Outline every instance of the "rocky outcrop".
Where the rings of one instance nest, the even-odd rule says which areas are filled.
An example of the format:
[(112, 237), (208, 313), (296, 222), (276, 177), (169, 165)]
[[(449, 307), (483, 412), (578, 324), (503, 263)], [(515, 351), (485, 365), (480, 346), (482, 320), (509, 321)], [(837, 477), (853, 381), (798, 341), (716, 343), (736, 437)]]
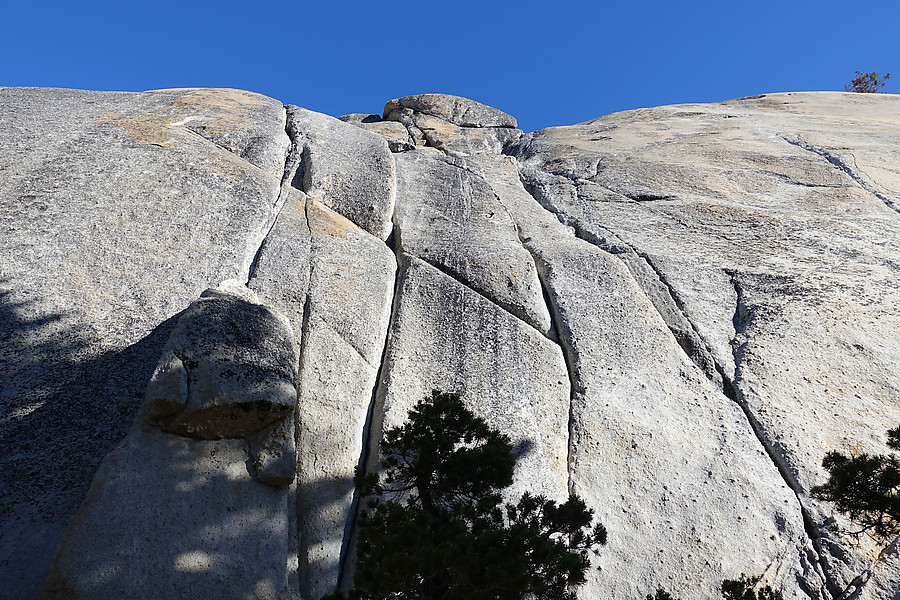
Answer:
[(842, 535), (845, 518), (807, 493), (825, 477), (820, 460), (828, 450), (887, 452), (882, 435), (900, 421), (900, 283), (900, 144), (900, 99), (894, 96), (827, 93), (765, 95), (716, 104), (663, 107), (614, 114), (582, 124), (523, 134), (511, 115), (467, 99), (431, 93), (389, 101), (382, 115), (354, 114), (337, 119), (235, 90), (176, 90), (133, 94), (1, 88), (0, 228), (0, 323), (7, 334), (0, 342), (0, 587), (9, 598), (168, 598), (199, 594), (225, 598), (297, 598), (313, 600), (351, 580), (358, 501), (352, 483), (354, 468), (378, 469), (380, 433), (404, 421), (409, 407), (435, 389), (459, 394), (470, 409), (512, 437), (519, 458), (510, 498), (528, 490), (559, 499), (574, 491), (597, 513), (611, 534), (579, 597), (633, 600), (662, 587), (682, 598), (717, 599), (720, 581), (750, 573), (795, 599), (895, 598), (897, 549)]
[(302, 188), (309, 193), (318, 192), (323, 203), (345, 216), (361, 228), (382, 239), (387, 239), (391, 232), (391, 221), (395, 192), (392, 156), (386, 141), (379, 136), (322, 114), (291, 106), (289, 113), (289, 124), (302, 151), (299, 176), (302, 180)]
[(472, 127), (477, 128), (494, 127), (517, 128), (517, 123), (515, 118), (499, 110), (472, 100), (443, 94), (421, 94), (391, 100), (386, 103), (383, 113), (386, 120), (397, 120), (391, 116), (405, 110), (412, 111), (413, 115), (431, 116), (448, 123), (462, 127)]
[(147, 384), (146, 397), (147, 420), (169, 432), (201, 439), (244, 437), (257, 432), (282, 419), (295, 410), (297, 393), (295, 385), (298, 354), (293, 342), (293, 332), (286, 318), (261, 304), (255, 294), (237, 282), (229, 281), (219, 289), (206, 291), (182, 313), (163, 351), (163, 357)]

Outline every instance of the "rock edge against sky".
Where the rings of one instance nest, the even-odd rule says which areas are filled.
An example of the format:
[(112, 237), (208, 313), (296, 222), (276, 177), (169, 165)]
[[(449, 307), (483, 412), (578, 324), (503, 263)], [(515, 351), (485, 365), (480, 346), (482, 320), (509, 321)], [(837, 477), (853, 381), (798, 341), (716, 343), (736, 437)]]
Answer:
[(350, 580), (357, 499), (351, 481), (355, 465), (377, 465), (379, 432), (403, 421), (410, 406), (436, 388), (454, 393), (522, 448), (511, 495), (529, 489), (558, 499), (577, 492), (609, 528), (610, 538), (580, 595), (584, 598), (640, 599), (660, 586), (683, 598), (717, 598), (721, 579), (756, 573), (788, 598), (894, 599), (900, 592), (899, 550), (841, 536), (836, 527), (850, 524), (807, 492), (825, 478), (820, 459), (830, 450), (885, 453), (885, 431), (900, 423), (900, 96), (833, 93), (770, 94), (720, 103), (670, 106), (617, 113), (581, 124), (522, 133), (512, 116), (468, 99), (430, 94), (390, 100), (383, 115), (331, 117), (239, 90), (195, 89), (126, 93), (0, 87), (0, 225), (2, 229), (0, 377), (0, 587), (9, 598), (169, 598), (204, 594), (225, 598), (317, 598)]

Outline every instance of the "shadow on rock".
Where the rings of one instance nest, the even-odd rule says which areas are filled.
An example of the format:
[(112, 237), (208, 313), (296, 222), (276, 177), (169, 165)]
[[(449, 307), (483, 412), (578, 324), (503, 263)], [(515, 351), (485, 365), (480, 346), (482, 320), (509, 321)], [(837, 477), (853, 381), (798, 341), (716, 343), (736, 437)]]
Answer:
[(36, 597), (65, 526), (77, 509), (102, 458), (120, 442), (131, 425), (160, 352), (176, 320), (168, 319), (138, 342), (126, 348), (103, 350), (90, 333), (72, 328), (73, 316), (62, 314), (40, 314), (36, 302), (18, 299), (6, 281), (0, 281), (0, 474), (0, 587), (9, 599)]
[(283, 598), (287, 593), (289, 570), (289, 487), (276, 488), (258, 482), (247, 467), (247, 442), (241, 439), (195, 440), (171, 434), (140, 421), (129, 434), (126, 442), (105, 458), (82, 505), (65, 534), (45, 585), (42, 598), (175, 598), (199, 595), (220, 598)]

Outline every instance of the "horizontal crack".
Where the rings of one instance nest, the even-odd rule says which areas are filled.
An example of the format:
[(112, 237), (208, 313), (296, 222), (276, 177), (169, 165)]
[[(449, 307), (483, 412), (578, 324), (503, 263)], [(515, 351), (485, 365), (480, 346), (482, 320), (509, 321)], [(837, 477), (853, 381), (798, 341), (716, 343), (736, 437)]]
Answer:
[(758, 169), (754, 169), (754, 172), (773, 177), (792, 185), (811, 188), (839, 188), (843, 186), (840, 184), (820, 184), (800, 181), (787, 175), (773, 171)]
[(635, 202), (669, 201), (678, 199), (675, 195), (658, 194), (649, 192), (645, 193), (628, 193), (620, 194)]

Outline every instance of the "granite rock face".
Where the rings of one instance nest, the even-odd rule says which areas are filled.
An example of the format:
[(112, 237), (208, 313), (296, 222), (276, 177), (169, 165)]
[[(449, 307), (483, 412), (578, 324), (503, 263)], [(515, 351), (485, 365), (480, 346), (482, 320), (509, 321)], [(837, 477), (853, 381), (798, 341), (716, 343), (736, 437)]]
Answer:
[(326, 205), (344, 215), (357, 225), (375, 236), (385, 239), (390, 235), (395, 189), (392, 155), (387, 142), (380, 136), (331, 117), (296, 107), (291, 107), (288, 126), (296, 135), (303, 152), (301, 168), (302, 189), (306, 192), (319, 192), (322, 200)]
[(652, 300), (660, 284), (668, 288), (670, 310), (659, 311), (677, 338), (684, 339), (685, 322), (693, 331), (684, 351), (707, 373), (710, 357), (725, 394), (740, 406), (764, 448), (799, 502), (831, 593), (840, 595), (868, 577), (865, 560), (878, 552), (865, 542), (853, 550), (828, 527), (833, 510), (808, 498), (808, 490), (827, 476), (820, 463), (827, 450), (886, 452), (882, 433), (900, 420), (896, 368), (900, 352), (896, 247), (900, 231), (895, 199), (900, 186), (897, 149), (888, 140), (896, 139), (900, 104), (896, 96), (871, 98), (835, 93), (771, 95), (716, 104), (665, 107), (612, 115), (577, 126), (546, 130), (525, 136), (511, 150), (536, 199), (586, 241), (623, 259)]
[(830, 450), (885, 453), (884, 432), (900, 420), (900, 96), (833, 93), (772, 94), (707, 105), (682, 105), (617, 113), (578, 125), (522, 133), (511, 115), (468, 99), (430, 93), (388, 101), (382, 115), (354, 114), (337, 119), (235, 89), (120, 93), (0, 88), (0, 327), (0, 589), (4, 598), (170, 598), (197, 594), (225, 598), (317, 598), (351, 581), (358, 501), (351, 483), (355, 467), (378, 469), (380, 432), (403, 422), (410, 407), (434, 389), (458, 393), (473, 411), (512, 437), (519, 457), (510, 499), (527, 490), (560, 499), (575, 491), (609, 528), (609, 539), (578, 597), (634, 600), (663, 587), (679, 598), (716, 599), (722, 579), (756, 574), (791, 599), (897, 598), (897, 548), (842, 534), (852, 523), (808, 492), (825, 478), (820, 459)]
[(281, 103), (254, 93), (232, 90), (168, 90), (140, 93), (122, 93), (2, 88), (0, 92), (0, 203), (0, 296), (0, 347), (0, 547), (0, 587), (9, 598), (35, 598), (63, 531), (82, 500), (101, 459), (123, 441), (178, 314), (205, 290), (227, 279), (246, 279), (255, 254), (278, 210), (279, 186), (290, 141), (285, 132), (285, 112)]

